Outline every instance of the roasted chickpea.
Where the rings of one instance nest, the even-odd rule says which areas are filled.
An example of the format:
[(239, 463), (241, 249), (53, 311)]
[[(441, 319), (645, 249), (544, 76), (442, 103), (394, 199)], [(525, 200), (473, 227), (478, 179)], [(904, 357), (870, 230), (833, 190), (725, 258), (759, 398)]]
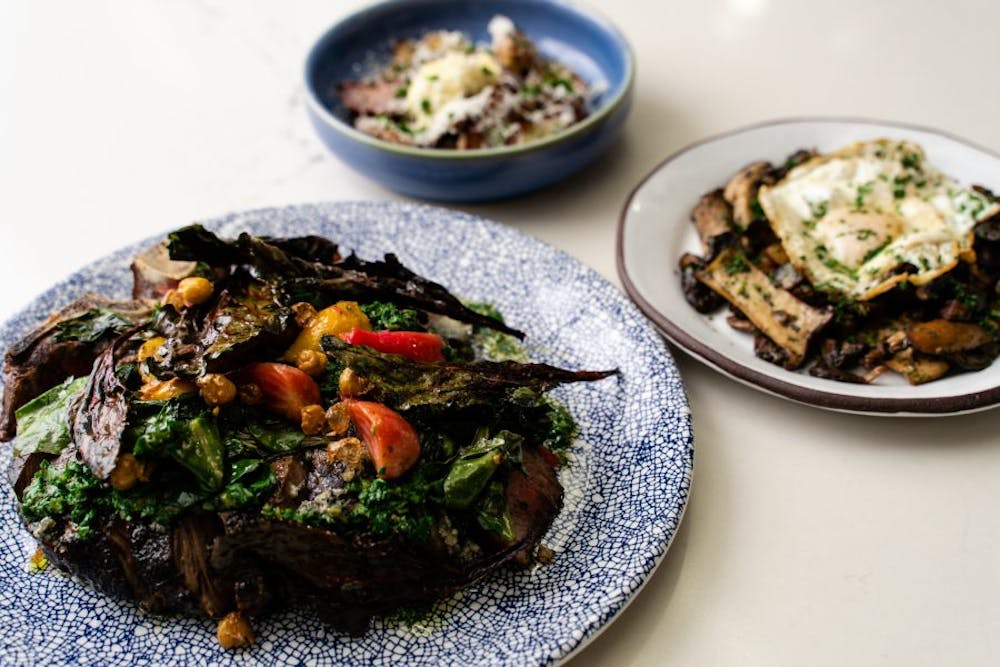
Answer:
[(324, 352), (310, 349), (300, 351), (297, 357), (296, 362), (297, 367), (308, 375), (316, 377), (322, 374), (326, 368), (328, 360), (327, 356)]
[(340, 375), (338, 388), (341, 395), (346, 398), (359, 396), (365, 393), (370, 387), (370, 383), (362, 377), (349, 368), (345, 368)]
[(328, 462), (332, 464), (339, 461), (343, 464), (342, 478), (345, 482), (349, 482), (362, 472), (365, 463), (369, 458), (366, 446), (357, 438), (349, 437), (328, 443), (326, 449)]
[(188, 305), (197, 305), (206, 302), (211, 296), (214, 290), (212, 282), (202, 277), (193, 276), (182, 279), (178, 284), (177, 291)]
[(339, 402), (330, 406), (325, 413), (327, 428), (327, 435), (338, 436), (346, 432), (350, 426), (351, 422), (349, 410), (345, 404)]
[(198, 380), (201, 395), (204, 401), (210, 406), (218, 406), (227, 404), (231, 402), (236, 398), (237, 392), (235, 384), (223, 375), (219, 374), (207, 374)]
[(252, 629), (246, 617), (237, 610), (228, 614), (220, 620), (217, 629), (217, 638), (221, 646), (226, 649), (231, 649), (249, 646), (254, 643), (254, 637)]
[(162, 304), (172, 306), (177, 311), (182, 310), (186, 305), (185, 300), (178, 290), (174, 289), (169, 289), (162, 299)]
[(325, 412), (322, 406), (317, 404), (304, 406), (301, 410), (301, 427), (303, 432), (308, 435), (316, 435), (323, 432), (326, 425)]
[(298, 302), (290, 306), (295, 316), (296, 323), (301, 327), (305, 327), (308, 323), (316, 315), (317, 311), (314, 306), (307, 302)]
[(142, 400), (168, 400), (182, 394), (190, 392), (196, 389), (195, 385), (185, 379), (176, 377), (168, 380), (159, 380), (152, 376), (144, 376), (145, 380), (139, 391)]
[(32, 555), (29, 560), (32, 568), (36, 571), (40, 571), (46, 569), (48, 566), (48, 560), (43, 551), (39, 547)]

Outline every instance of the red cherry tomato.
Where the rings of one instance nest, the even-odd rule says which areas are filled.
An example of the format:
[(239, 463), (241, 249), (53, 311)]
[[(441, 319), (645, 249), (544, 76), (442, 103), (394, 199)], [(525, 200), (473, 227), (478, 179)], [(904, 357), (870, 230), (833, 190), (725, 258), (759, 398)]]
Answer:
[(351, 418), (365, 445), (379, 477), (388, 480), (399, 478), (415, 465), (420, 455), (420, 444), (416, 431), (400, 414), (382, 404), (346, 398), (343, 402), (348, 408)]
[(296, 423), (301, 422), (301, 409), (306, 406), (321, 403), (320, 390), (315, 381), (307, 374), (295, 367), (280, 363), (268, 362), (250, 364), (239, 373), (239, 382), (252, 383), (260, 388), (262, 396), (262, 406), (269, 411), (283, 416)]

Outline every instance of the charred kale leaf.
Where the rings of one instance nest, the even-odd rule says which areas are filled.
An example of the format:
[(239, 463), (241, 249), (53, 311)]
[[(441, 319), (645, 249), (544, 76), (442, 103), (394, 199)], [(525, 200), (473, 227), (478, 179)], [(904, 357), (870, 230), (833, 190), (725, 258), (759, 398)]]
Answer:
[(386, 254), (383, 261), (367, 261), (351, 255), (333, 264), (316, 261), (313, 252), (285, 244), (284, 248), (246, 233), (231, 241), (224, 240), (199, 225), (191, 225), (169, 235), (169, 248), (171, 259), (204, 262), (217, 267), (243, 267), (252, 274), (280, 285), (293, 301), (306, 300), (319, 308), (348, 298), (362, 302), (391, 301), (403, 306), (448, 316), (457, 320), (500, 330), (520, 338), (522, 333), (494, 319), (471, 310), (442, 286), (420, 276), (403, 266), (394, 254)]
[(80, 456), (99, 479), (107, 479), (116, 463), (128, 416), (128, 389), (116, 372), (116, 351), (130, 338), (127, 331), (106, 349), (96, 361), (79, 405), (71, 420), (72, 439), (76, 443)]
[(119, 334), (131, 327), (133, 323), (122, 315), (107, 308), (95, 308), (73, 318), (61, 321), (56, 325), (55, 340), (59, 342), (73, 340), (85, 343), (94, 343), (106, 336)]
[(544, 392), (562, 383), (598, 380), (612, 375), (617, 371), (571, 371), (544, 364), (522, 364), (510, 361), (500, 362), (481, 361), (468, 363), (412, 361), (396, 355), (386, 355), (364, 346), (352, 346), (335, 337), (323, 337), (323, 348), (331, 360), (352, 370), (373, 384), (370, 398), (401, 411), (417, 409), (424, 411), (457, 410), (474, 407), (491, 409), (507, 403), (535, 405)]

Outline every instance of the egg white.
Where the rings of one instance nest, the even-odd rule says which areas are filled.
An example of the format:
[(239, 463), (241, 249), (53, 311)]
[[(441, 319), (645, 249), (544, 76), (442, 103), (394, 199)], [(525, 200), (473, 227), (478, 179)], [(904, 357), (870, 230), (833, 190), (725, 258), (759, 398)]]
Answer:
[[(762, 186), (758, 194), (760, 205), (785, 249), (791, 263), (819, 289), (864, 302), (905, 280), (916, 285), (923, 285), (953, 269), (960, 260), (973, 261), (973, 225), (999, 212), (1000, 206), (975, 191), (965, 188), (927, 163), (922, 147), (911, 142), (882, 139), (868, 142), (858, 142), (830, 154), (813, 158), (789, 171), (785, 177), (773, 186)], [(898, 271), (904, 263), (917, 270)]]

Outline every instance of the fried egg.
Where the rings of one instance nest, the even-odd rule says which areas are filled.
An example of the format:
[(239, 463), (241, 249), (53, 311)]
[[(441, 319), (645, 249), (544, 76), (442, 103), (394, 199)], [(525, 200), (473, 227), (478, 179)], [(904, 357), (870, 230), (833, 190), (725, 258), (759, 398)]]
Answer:
[(760, 187), (758, 200), (793, 265), (819, 289), (864, 302), (905, 281), (921, 286), (953, 269), (960, 260), (973, 261), (973, 225), (999, 212), (1000, 206), (982, 194), (961, 185), (926, 162), (922, 147), (911, 142), (882, 139), (868, 142), (858, 142), (830, 154), (815, 157), (789, 171), (776, 185)]

